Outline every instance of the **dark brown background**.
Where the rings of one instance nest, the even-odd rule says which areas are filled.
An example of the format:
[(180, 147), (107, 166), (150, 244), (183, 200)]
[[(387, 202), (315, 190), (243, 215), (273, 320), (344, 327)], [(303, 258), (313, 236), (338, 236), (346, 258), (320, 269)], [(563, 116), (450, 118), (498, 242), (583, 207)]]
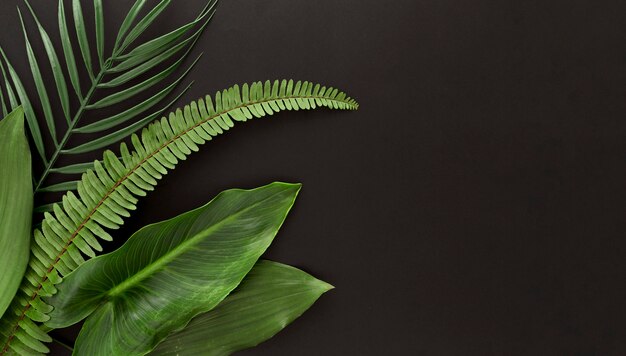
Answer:
[[(361, 102), (361, 110), (349, 113), (324, 111), (289, 113), (243, 125), (214, 141), (168, 176), (155, 193), (141, 201), (140, 210), (117, 235), (118, 243), (141, 225), (167, 218), (203, 204), (221, 190), (233, 187), (254, 187), (276, 180), (304, 182), (302, 196), (266, 257), (298, 266), (335, 285), (311, 310), (275, 338), (245, 355), (626, 355), (625, 303), (626, 121), (626, 7), (622, 1), (284, 0), (224, 0), (197, 49), (205, 54), (191, 75), (196, 84), (181, 102), (244, 81), (289, 77), (312, 80), (339, 86)], [(14, 60), (25, 53), (14, 9), (19, 0), (3, 0), (0, 12), (0, 42)], [(191, 18), (204, 1), (176, 1), (162, 22), (161, 31)], [(113, 33), (129, 7), (131, 1), (106, 1), (107, 33)], [(32, 0), (48, 28), (56, 33), (54, 1)], [(26, 62), (21, 59), (17, 69), (27, 77)], [(73, 331), (65, 331), (60, 337), (69, 338)]]

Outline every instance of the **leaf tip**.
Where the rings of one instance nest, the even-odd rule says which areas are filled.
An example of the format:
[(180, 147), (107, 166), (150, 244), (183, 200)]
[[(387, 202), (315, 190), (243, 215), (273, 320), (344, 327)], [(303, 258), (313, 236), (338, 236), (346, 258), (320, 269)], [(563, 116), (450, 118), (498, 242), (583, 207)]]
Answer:
[(12, 125), (15, 127), (19, 127), (19, 128), (23, 129), (25, 120), (23, 107), (21, 105), (16, 108), (3, 119), (2, 121)]
[(290, 183), (277, 181), (273, 183), (275, 185), (284, 187), (286, 189), (299, 191), (302, 187), (302, 183)]
[(335, 289), (335, 286), (321, 280), (316, 280), (316, 285), (321, 292), (320, 294), (322, 294), (334, 289)]

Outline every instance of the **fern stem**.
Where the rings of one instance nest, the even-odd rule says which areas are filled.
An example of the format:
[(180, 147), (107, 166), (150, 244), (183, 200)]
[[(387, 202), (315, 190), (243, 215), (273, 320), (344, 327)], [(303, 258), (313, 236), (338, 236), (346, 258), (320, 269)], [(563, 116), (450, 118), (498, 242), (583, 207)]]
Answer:
[(3, 347), (0, 354), (5, 354), (9, 349), (11, 343), (15, 338), (21, 322), (26, 316), (28, 312), (33, 305), (32, 302), (39, 296), (44, 284), (49, 278), (50, 273), (54, 271), (61, 259), (67, 252), (81, 232), (92, 219), (100, 207), (129, 179), (151, 159), (169, 146), (175, 143), (186, 135), (200, 126), (205, 124), (210, 121), (230, 113), (243, 107), (247, 107), (258, 104), (264, 104), (274, 101), (296, 99), (322, 99), (334, 102), (342, 102), (333, 98), (326, 98), (321, 95), (293, 95), (279, 98), (267, 98), (253, 101), (249, 101), (240, 105), (216, 112), (190, 126), (173, 136), (157, 148), (154, 148), (150, 153), (146, 152), (144, 157), (130, 168), (114, 182), (113, 186), (99, 199), (95, 205), (86, 215), (81, 223), (76, 227), (54, 259), (51, 259), (46, 269), (46, 273), (41, 279), (30, 296), (27, 300), (26, 305), (22, 306), (17, 318), (14, 323)]
[(112, 61), (111, 59), (106, 62), (92, 82), (90, 89), (81, 102), (80, 107), (74, 116), (63, 138), (56, 147), (54, 152), (50, 159), (46, 164), (43, 172), (40, 178), (37, 182), (34, 189), (34, 194), (38, 193), (43, 184), (50, 173), (66, 144), (67, 144), (72, 134), (74, 129), (82, 117), (88, 104), (105, 74), (110, 67)]

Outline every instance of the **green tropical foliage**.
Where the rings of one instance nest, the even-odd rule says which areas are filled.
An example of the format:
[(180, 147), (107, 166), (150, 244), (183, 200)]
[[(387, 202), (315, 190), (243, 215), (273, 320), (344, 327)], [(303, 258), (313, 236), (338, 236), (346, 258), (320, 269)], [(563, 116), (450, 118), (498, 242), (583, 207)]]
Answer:
[(260, 260), (253, 268), (234, 292), (227, 297), (216, 308), (193, 319), (182, 331), (172, 334), (154, 350), (153, 355), (190, 356), (200, 355), (215, 356), (227, 355), (240, 350), (253, 347), (275, 335), (303, 313), (324, 293), (333, 288), (331, 285), (319, 280), (296, 268), (274, 262)]
[[(80, 0), (71, 0), (71, 11), (66, 10), (63, 0), (58, 1), (58, 24), (64, 61), (60, 59), (48, 32), (43, 27), (28, 1), (24, 0), (37, 26), (38, 38), (44, 45), (46, 56), (38, 56), (34, 53), (29, 34), (22, 19), (22, 26), (28, 61), (37, 93), (37, 100), (32, 100), (19, 76), (4, 51), (0, 47), (0, 53), (4, 62), (1, 67), (8, 101), (0, 92), (0, 105), (4, 112), (21, 104), (24, 109), (33, 142), (43, 164), (42, 173), (35, 178), (35, 192), (63, 192), (74, 189), (77, 185), (67, 175), (82, 173), (92, 165), (87, 161), (63, 167), (56, 165), (61, 156), (96, 151), (95, 146), (78, 148), (69, 146), (71, 136), (83, 134), (97, 134), (106, 142), (115, 144), (160, 116), (175, 100), (166, 105), (161, 104), (176, 88), (196, 62), (192, 62), (183, 74), (176, 74), (216, 10), (217, 0), (209, 0), (197, 17), (188, 23), (169, 32), (139, 44), (138, 39), (159, 17), (171, 5), (171, 0), (162, 0), (147, 11), (147, 0), (136, 0), (119, 29), (111, 53), (105, 53), (104, 13), (102, 0), (93, 0), (95, 28), (88, 30)], [(53, 73), (54, 86), (44, 82), (42, 72), (45, 68)], [(40, 128), (35, 107), (41, 107), (47, 130)], [(46, 185), (47, 178), (52, 174), (59, 174), (63, 183)], [(101, 116), (99, 109), (107, 109), (105, 117), (83, 124), (86, 117)], [(47, 135), (54, 145), (48, 153), (43, 139)], [(80, 52), (77, 57), (73, 50), (72, 38), (76, 38)], [(55, 108), (63, 113), (64, 121), (54, 119)], [(152, 92), (148, 97), (136, 103), (139, 96), (152, 88)], [(74, 27), (70, 29), (66, 12), (71, 12)], [(157, 69), (157, 73), (145, 79), (143, 75)], [(86, 76), (88, 80), (88, 86), (81, 85), (81, 79)], [(71, 106), (72, 96), (79, 102), (77, 107)], [(141, 18), (142, 10), (148, 12)], [(58, 102), (52, 101), (52, 97), (58, 98)], [(23, 14), (18, 10), (20, 20)]]
[[(96, 251), (103, 250), (98, 239), (109, 240), (113, 239), (105, 229), (117, 229), (136, 207), (137, 196), (143, 196), (153, 189), (160, 178), (203, 144), (234, 126), (234, 122), (271, 115), (282, 110), (312, 109), (319, 106), (340, 109), (356, 109), (359, 105), (343, 92), (307, 82), (284, 81), (256, 82), (251, 85), (235, 86), (215, 94), (214, 100), (209, 96), (192, 103), (151, 124), (141, 132), (141, 138), (134, 134), (130, 138), (135, 151), (131, 152), (124, 142), (120, 146), (121, 160), (112, 151), (105, 151), (103, 161), (95, 161), (93, 170), (89, 169), (77, 184), (78, 195), (68, 191), (60, 204), (54, 204), (52, 213), (46, 213), (40, 229), (35, 230), (31, 258), (26, 276), (12, 305), (9, 316), (0, 320), (0, 329), (9, 330), (2, 339), (5, 350), (9, 348), (25, 352), (29, 350), (47, 353), (47, 347), (41, 343), (50, 340), (33, 322), (49, 322), (52, 309), (42, 298), (57, 294), (56, 285), (85, 261), (84, 256), (95, 257)], [(97, 139), (87, 144), (97, 146), (101, 144)]]
[(22, 108), (18, 107), (0, 122), (0, 258), (2, 269), (0, 276), (0, 317), (4, 314), (18, 288), (28, 262), (30, 241), (31, 215), (33, 204), (31, 178), (31, 156), (24, 130), (24, 114)]
[[(172, 332), (177, 333), (158, 348), (158, 353), (202, 351), (211, 354), (223, 354), (252, 346), (272, 336), (308, 308), (330, 286), (292, 268), (261, 261), (235, 294), (230, 295), (270, 243), (300, 186), (278, 183), (252, 191), (226, 191), (208, 205), (174, 219), (141, 229), (122, 249), (92, 260), (103, 249), (100, 242), (113, 240), (108, 230), (118, 229), (136, 208), (138, 198), (153, 190), (160, 179), (208, 141), (234, 127), (234, 123), (267, 116), (286, 110), (307, 110), (321, 107), (355, 111), (359, 104), (339, 90), (305, 81), (279, 80), (237, 85), (193, 102), (163, 116), (184, 92), (169, 98), (197, 61), (185, 64), (188, 55), (215, 12), (218, 0), (209, 0), (193, 21), (157, 37), (140, 43), (143, 33), (165, 12), (172, 0), (159, 0), (149, 7), (146, 0), (135, 0), (113, 41), (105, 39), (103, 0), (93, 0), (94, 28), (87, 27), (80, 0), (58, 0), (57, 12), (62, 58), (27, 0), (23, 0), (37, 27), (37, 36), (29, 33), (19, 12), (26, 48), (26, 55), (37, 95), (28, 92), (4, 50), (0, 47), (0, 109), (7, 118), (0, 123), (0, 168), (0, 187), (0, 260), (9, 262), (9, 272), (0, 275), (0, 353), (28, 355), (48, 353), (49, 329), (69, 325), (87, 317), (77, 345), (76, 354), (146, 354)], [(31, 140), (42, 164), (41, 174), (31, 177), (30, 150), (23, 130), (26, 121)], [(58, 202), (33, 208), (33, 193), (66, 192)], [(70, 137), (87, 133), (96, 137), (82, 145), (70, 146)], [(65, 154), (77, 157), (76, 164), (58, 166), (59, 158)], [(44, 44), (45, 56), (34, 53), (32, 41), (36, 38)], [(43, 218), (30, 233), (32, 211), (43, 213)], [(80, 157), (84, 154), (102, 153), (102, 160), (92, 161)], [(41, 70), (51, 70), (54, 84), (45, 83)], [(116, 152), (105, 149), (126, 139)], [(48, 178), (53, 174), (60, 183), (48, 185)], [(238, 337), (234, 333), (237, 328), (247, 333)], [(113, 43), (111, 53), (106, 53), (107, 43)], [(189, 343), (189, 349), (179, 347), (181, 342)], [(198, 327), (183, 328), (189, 321)], [(3, 130), (12, 136), (4, 140)], [(255, 297), (267, 298), (262, 304)], [(201, 337), (212, 337), (211, 344)], [(60, 112), (64, 120), (54, 116)]]
[(48, 326), (55, 328), (67, 327), (89, 316), (76, 342), (75, 353), (79, 355), (123, 355), (144, 354), (154, 348), (156, 344), (173, 331), (185, 326), (192, 317), (212, 309), (236, 287), (271, 243), (296, 198), (301, 185), (295, 184), (276, 183), (252, 190), (232, 190), (221, 193), (207, 205), (166, 221), (147, 226), (138, 231), (117, 251), (88, 261), (67, 277), (59, 288), (59, 293), (49, 301), (54, 308)]

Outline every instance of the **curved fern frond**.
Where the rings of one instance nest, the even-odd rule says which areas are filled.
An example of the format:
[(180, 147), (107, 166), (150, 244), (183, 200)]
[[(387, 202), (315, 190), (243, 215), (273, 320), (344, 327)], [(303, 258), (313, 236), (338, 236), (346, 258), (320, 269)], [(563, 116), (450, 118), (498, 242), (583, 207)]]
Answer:
[[(0, 89), (0, 100), (3, 112), (19, 105), (23, 106), (33, 141), (44, 165), (41, 175), (35, 178), (35, 193), (52, 190), (44, 185), (50, 174), (61, 174), (61, 181), (73, 178), (65, 176), (67, 172), (56, 165), (62, 155), (78, 153), (74, 148), (68, 146), (71, 137), (76, 134), (97, 133), (116, 127), (126, 134), (107, 138), (109, 143), (115, 143), (141, 128), (154, 119), (155, 114), (145, 114), (174, 91), (184, 76), (174, 77), (215, 12), (218, 0), (209, 0), (196, 18), (178, 28), (142, 43), (137, 42), (138, 37), (154, 24), (172, 0), (162, 0), (153, 6), (142, 18), (139, 13), (146, 5), (146, 0), (136, 0), (119, 30), (113, 50), (108, 56), (105, 52), (104, 13), (102, 0), (94, 0), (94, 29), (87, 27), (80, 0), (71, 0), (71, 8), (66, 11), (65, 0), (58, 0), (58, 23), (64, 59), (62, 63), (48, 34), (42, 25), (28, 0), (23, 0), (36, 23), (39, 40), (43, 43), (49, 64), (43, 66), (40, 59), (33, 50), (31, 40), (19, 10), (29, 66), (38, 96), (37, 102), (31, 101), (20, 78), (0, 47), (4, 88), (10, 103), (5, 103), (4, 92)], [(107, 117), (79, 126), (83, 118), (91, 116), (100, 109), (114, 106), (122, 108)], [(44, 143), (46, 134), (38, 122), (36, 108), (41, 108), (53, 147), (47, 153)], [(148, 98), (129, 108), (119, 104), (129, 103), (141, 94), (150, 89), (156, 90)], [(53, 115), (57, 106), (63, 114), (67, 127), (58, 127), (59, 123)], [(42, 72), (46, 68), (53, 73), (54, 85), (50, 86), (44, 82)], [(140, 81), (141, 76), (167, 63), (166, 68)], [(81, 86), (81, 73), (86, 73), (89, 79), (87, 87)], [(103, 147), (82, 147), (81, 152), (91, 152)], [(71, 95), (78, 99), (78, 107), (71, 108)], [(74, 54), (72, 38), (77, 39), (78, 53)], [(72, 18), (73, 26), (68, 25), (68, 14)], [(169, 107), (158, 109), (157, 116)], [(187, 72), (194, 66), (194, 62), (187, 67)], [(167, 64), (170, 59), (174, 64)]]
[(139, 197), (154, 189), (160, 179), (201, 145), (234, 126), (234, 122), (241, 122), (287, 110), (314, 109), (318, 107), (353, 110), (358, 108), (358, 104), (341, 91), (305, 81), (277, 81), (256, 82), (250, 85), (235, 86), (194, 102), (152, 123), (138, 135), (131, 135), (132, 152), (124, 142), (120, 147), (121, 159), (111, 151), (105, 151), (103, 161), (95, 161), (92, 169), (88, 169), (76, 184), (77, 194), (71, 191), (64, 196), (61, 203), (53, 205), (51, 213), (46, 213), (40, 229), (34, 230), (34, 240), (29, 267), (17, 296), (4, 317), (0, 321), (0, 352), (13, 351), (19, 353), (46, 352), (47, 348), (43, 343), (51, 340), (35, 323), (48, 321), (51, 308), (44, 299), (57, 293), (55, 285), (84, 262), (86, 258), (94, 257), (102, 248), (98, 240), (110, 241), (113, 237), (105, 230), (119, 228), (135, 208)]

